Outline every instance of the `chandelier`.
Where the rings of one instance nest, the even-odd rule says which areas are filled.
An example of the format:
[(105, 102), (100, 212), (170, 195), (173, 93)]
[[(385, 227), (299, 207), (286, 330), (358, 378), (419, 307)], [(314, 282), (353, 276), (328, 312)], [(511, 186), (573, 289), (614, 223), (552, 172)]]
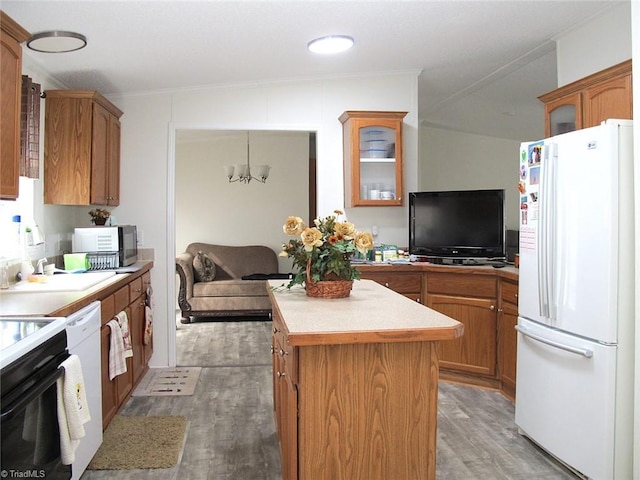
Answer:
[(238, 182), (247, 184), (252, 180), (256, 180), (262, 183), (265, 183), (269, 175), (271, 167), (268, 165), (256, 165), (254, 171), (257, 176), (253, 176), (251, 172), (250, 161), (250, 140), (249, 133), (247, 130), (247, 159), (245, 164), (228, 165), (224, 167), (225, 173), (228, 179), (229, 183)]

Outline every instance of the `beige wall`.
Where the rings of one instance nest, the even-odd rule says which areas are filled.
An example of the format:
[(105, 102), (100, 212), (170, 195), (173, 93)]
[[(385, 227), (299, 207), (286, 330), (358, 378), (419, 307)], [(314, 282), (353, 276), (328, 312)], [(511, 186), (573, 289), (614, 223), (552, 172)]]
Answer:
[[(506, 224), (508, 229), (518, 229), (518, 196), (517, 192), (518, 172), (518, 154), (519, 142), (432, 128), (421, 128), (420, 133), (420, 141), (421, 161), (419, 167), (419, 189), (424, 191), (435, 190), (503, 189), (506, 196)], [(538, 140), (534, 138), (522, 140)]]

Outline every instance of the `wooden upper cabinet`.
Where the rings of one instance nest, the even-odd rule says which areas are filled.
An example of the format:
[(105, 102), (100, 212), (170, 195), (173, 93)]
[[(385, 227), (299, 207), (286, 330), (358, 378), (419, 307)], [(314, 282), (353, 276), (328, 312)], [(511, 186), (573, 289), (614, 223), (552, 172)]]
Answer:
[(584, 128), (598, 125), (604, 120), (609, 118), (624, 119), (632, 119), (632, 95), (631, 72), (623, 76), (614, 78), (596, 85), (585, 90), (583, 94), (584, 120)]
[(402, 124), (407, 112), (351, 111), (346, 111), (339, 118), (343, 126), (345, 207), (364, 206), (403, 206), (403, 175)]
[(610, 118), (623, 119), (632, 119), (633, 115), (632, 106), (632, 61), (628, 60), (538, 97), (545, 105), (545, 133), (548, 137), (574, 130), (598, 125), (603, 121)]
[(49, 204), (76, 205), (119, 205), (120, 140), (120, 123), (121, 111), (96, 91), (58, 90), (46, 91), (45, 130), (44, 201)]
[(20, 131), (22, 51), (21, 44), (29, 38), (30, 34), (6, 14), (0, 11), (0, 134), (0, 199), (9, 200), (15, 200), (19, 195), (18, 187), (20, 147)]

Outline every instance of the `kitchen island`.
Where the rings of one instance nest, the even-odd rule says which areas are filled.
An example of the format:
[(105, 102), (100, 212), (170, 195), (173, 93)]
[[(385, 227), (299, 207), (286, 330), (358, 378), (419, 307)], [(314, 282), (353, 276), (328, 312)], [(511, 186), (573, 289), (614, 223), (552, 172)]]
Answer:
[(282, 286), (282, 281), (271, 280), (269, 286), (273, 309), (273, 366), (275, 415), (281, 450), (283, 479), (348, 480), (359, 478), (374, 479), (435, 479), (438, 385), (437, 342), (457, 339), (464, 332), (462, 324), (369, 280), (355, 281), (350, 297), (343, 299), (321, 299), (307, 297), (304, 290), (298, 286), (288, 290)]

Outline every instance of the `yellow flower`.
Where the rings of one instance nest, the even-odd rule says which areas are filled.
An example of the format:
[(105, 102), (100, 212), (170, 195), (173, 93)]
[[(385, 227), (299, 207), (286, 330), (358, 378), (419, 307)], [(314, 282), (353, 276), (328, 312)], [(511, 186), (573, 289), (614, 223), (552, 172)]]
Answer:
[(301, 239), (304, 246), (305, 251), (309, 252), (313, 250), (313, 247), (319, 247), (323, 245), (322, 234), (317, 228), (313, 227), (311, 228), (305, 228), (301, 235)]
[(299, 235), (305, 230), (306, 226), (304, 222), (300, 217), (294, 216), (289, 216), (286, 221), (283, 227), (284, 233), (288, 235), (295, 236)]
[(334, 229), (336, 233), (343, 235), (345, 239), (350, 240), (352, 239), (354, 234), (355, 234), (356, 228), (354, 224), (350, 222), (336, 222)]
[(355, 235), (354, 243), (357, 249), (362, 255), (366, 255), (366, 253), (374, 248), (374, 244), (372, 235), (368, 232), (357, 232)]

